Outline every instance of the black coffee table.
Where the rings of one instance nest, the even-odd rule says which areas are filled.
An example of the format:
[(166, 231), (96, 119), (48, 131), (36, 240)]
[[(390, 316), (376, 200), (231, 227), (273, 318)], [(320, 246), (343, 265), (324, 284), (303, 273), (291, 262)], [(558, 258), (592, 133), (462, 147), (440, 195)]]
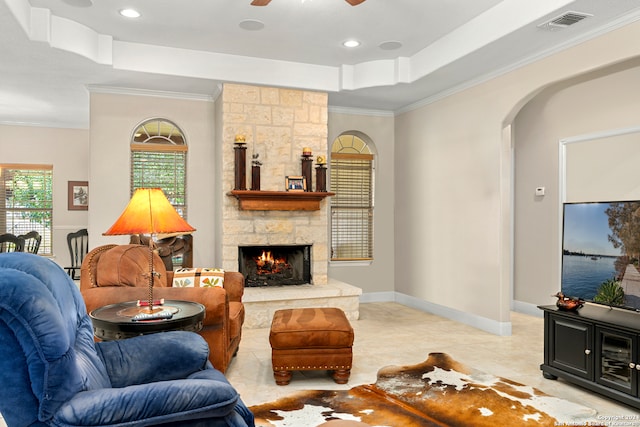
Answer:
[(173, 308), (174, 313), (172, 319), (165, 319), (134, 321), (132, 313), (136, 313), (137, 302), (133, 301), (108, 305), (94, 310), (89, 314), (93, 324), (94, 335), (101, 340), (115, 340), (129, 338), (140, 335), (162, 332), (179, 330), (196, 332), (202, 329), (203, 322), (205, 315), (205, 307), (201, 304), (195, 302), (174, 300), (166, 300), (163, 305), (154, 307), (161, 308)]

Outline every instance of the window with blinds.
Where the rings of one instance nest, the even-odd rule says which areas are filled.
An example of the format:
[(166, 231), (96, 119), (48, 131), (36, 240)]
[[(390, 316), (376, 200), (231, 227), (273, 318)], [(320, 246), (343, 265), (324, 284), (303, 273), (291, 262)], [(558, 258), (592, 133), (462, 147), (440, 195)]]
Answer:
[(161, 188), (170, 202), (183, 218), (187, 218), (186, 189), (186, 179), (187, 147), (183, 132), (173, 123), (164, 119), (152, 119), (146, 121), (137, 127), (132, 139), (131, 148), (131, 195), (139, 188)]
[(52, 185), (53, 169), (52, 165), (4, 164), (0, 164), (0, 234), (5, 233), (20, 235), (33, 231), (38, 232), (42, 238), (38, 253), (42, 255), (52, 255), (52, 226), (53, 196)]
[(365, 142), (359, 137), (352, 135), (342, 135), (333, 143), (330, 166), (330, 181), (331, 191), (335, 193), (331, 200), (331, 261), (357, 261), (373, 259), (373, 240), (374, 176), (373, 172), (374, 158)]

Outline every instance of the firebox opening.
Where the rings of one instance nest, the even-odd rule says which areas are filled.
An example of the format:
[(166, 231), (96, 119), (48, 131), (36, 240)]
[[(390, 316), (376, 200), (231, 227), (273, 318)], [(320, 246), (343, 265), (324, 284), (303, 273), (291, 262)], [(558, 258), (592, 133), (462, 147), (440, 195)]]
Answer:
[(271, 245), (267, 246), (239, 246), (239, 254), (238, 258), (239, 270), (245, 277), (245, 286), (251, 287), (266, 286), (298, 285), (311, 283), (311, 245)]

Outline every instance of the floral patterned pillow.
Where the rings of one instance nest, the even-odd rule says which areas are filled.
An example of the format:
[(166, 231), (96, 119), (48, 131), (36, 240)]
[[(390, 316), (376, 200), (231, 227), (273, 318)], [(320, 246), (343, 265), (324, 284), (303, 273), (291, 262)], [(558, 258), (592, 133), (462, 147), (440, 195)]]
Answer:
[(173, 287), (223, 287), (224, 281), (224, 270), (219, 268), (182, 268), (174, 271), (173, 282)]

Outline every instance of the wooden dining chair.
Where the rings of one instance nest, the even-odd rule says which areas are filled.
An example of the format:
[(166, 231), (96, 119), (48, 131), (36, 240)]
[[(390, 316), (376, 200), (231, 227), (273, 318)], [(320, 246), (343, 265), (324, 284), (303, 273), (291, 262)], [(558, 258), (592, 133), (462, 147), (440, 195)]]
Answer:
[(88, 229), (81, 229), (75, 232), (72, 232), (67, 235), (67, 240), (70, 257), (70, 266), (64, 268), (73, 280), (79, 279), (79, 272), (84, 258), (88, 252)]
[(24, 240), (24, 246), (23, 251), (35, 254), (37, 254), (41, 243), (42, 237), (37, 231), (31, 231), (25, 234), (17, 236)]
[(0, 253), (7, 252), (22, 252), (24, 249), (24, 238), (14, 235), (10, 233), (6, 233), (1, 235), (0, 236)]

